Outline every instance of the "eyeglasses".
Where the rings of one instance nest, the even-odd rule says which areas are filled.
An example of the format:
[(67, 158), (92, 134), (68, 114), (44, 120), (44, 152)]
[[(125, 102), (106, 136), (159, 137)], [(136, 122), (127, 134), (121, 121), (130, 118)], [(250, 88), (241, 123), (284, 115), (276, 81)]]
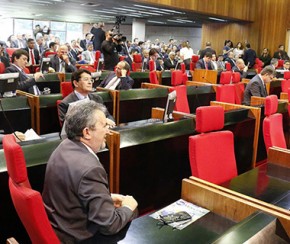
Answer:
[(78, 80), (84, 80), (82, 81), (94, 83), (94, 79), (86, 77), (85, 78), (81, 78)]

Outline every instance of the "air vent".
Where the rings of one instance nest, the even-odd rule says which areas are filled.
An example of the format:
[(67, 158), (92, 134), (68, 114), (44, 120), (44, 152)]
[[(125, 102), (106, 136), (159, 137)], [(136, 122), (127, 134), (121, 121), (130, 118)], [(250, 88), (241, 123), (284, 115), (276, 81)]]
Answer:
[(88, 3), (84, 3), (80, 4), (83, 6), (96, 7), (101, 5), (97, 3), (87, 2)]

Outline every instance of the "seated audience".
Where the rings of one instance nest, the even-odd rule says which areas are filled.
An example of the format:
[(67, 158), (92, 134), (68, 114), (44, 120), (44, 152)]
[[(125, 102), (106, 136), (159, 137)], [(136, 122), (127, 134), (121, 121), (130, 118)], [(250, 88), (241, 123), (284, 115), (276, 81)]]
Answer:
[[(69, 103), (75, 102), (79, 100), (88, 99), (102, 104), (103, 102), (102, 98), (99, 95), (91, 93), (93, 88), (93, 82), (90, 71), (82, 69), (78, 70), (72, 74), (71, 80), (74, 91), (62, 100), (58, 107), (59, 121), (63, 124), (69, 105)], [(111, 126), (111, 127), (115, 126), (115, 123), (113, 118), (109, 113), (107, 110), (106, 114), (107, 120), (107, 124)]]
[(225, 63), (230, 63), (231, 67), (231, 70), (236, 64), (236, 62), (234, 58), (234, 54), (231, 50), (229, 53), (228, 51), (228, 56), (225, 60)]
[(289, 60), (289, 57), (287, 53), (284, 49), (284, 45), (279, 45), (278, 50), (274, 53), (273, 58), (285, 60)]
[(42, 57), (47, 57), (45, 56), (49, 57), (49, 58), (53, 56), (53, 55), (54, 54), (50, 55), (47, 56), (47, 53), (51, 53), (52, 52), (56, 53), (58, 48), (58, 44), (55, 42), (50, 42), (47, 49), (44, 51), (43, 50)]
[(130, 68), (129, 64), (125, 61), (120, 61), (117, 65), (115, 71), (110, 72), (104, 79), (100, 84), (99, 87), (102, 87), (107, 89), (116, 90), (125, 90), (132, 89), (134, 82), (134, 80), (129, 76), (128, 72), (130, 69)]
[(27, 41), (27, 47), (23, 49), (27, 51), (29, 55), (28, 62), (31, 66), (32, 65), (40, 64), (40, 54), (38, 50), (37, 50), (35, 46), (35, 42), (34, 39), (30, 38)]
[(4, 43), (0, 43), (0, 62), (4, 63), (4, 65), (6, 68), (9, 67), (10, 63), (9, 55), (5, 52), (5, 48), (3, 44)]
[(149, 61), (148, 60), (147, 63), (147, 68), (145, 69), (149, 70), (149, 62), (151, 60), (153, 60), (155, 64), (155, 69), (153, 70), (156, 70), (161, 71), (162, 69), (159, 62), (157, 60), (158, 57), (160, 57), (157, 49), (155, 48), (151, 48), (149, 52)]
[(19, 78), (18, 85), (17, 89), (36, 95), (40, 95), (41, 93), (36, 84), (36, 80), (43, 76), (42, 72), (37, 72), (33, 74), (33, 77), (28, 76), (24, 71), (23, 69), (25, 69), (27, 64), (28, 64), (28, 59), (29, 57), (28, 52), (22, 49), (18, 49), (13, 52), (12, 57), (12, 64), (8, 67), (6, 68), (4, 72), (7, 73), (19, 73)]
[(260, 57), (259, 58), (263, 63), (263, 67), (268, 66), (266, 65), (270, 65), (271, 60), (271, 56), (270, 56), (268, 48), (264, 48), (262, 53)]
[(165, 70), (175, 69), (177, 64), (177, 60), (175, 58), (175, 54), (174, 52), (170, 52), (169, 55), (169, 57), (168, 58), (164, 60), (164, 66)]
[(106, 235), (112, 235), (117, 233), (130, 221), (135, 217), (136, 209), (138, 204), (132, 196), (110, 193), (107, 174), (96, 153), (105, 147), (106, 137), (109, 133), (106, 119), (104, 106), (93, 101), (88, 101), (82, 104), (77, 104), (66, 117), (66, 131), (68, 138), (62, 141), (59, 146), (55, 149), (47, 163), (44, 182), (43, 199), (49, 219), (61, 243), (99, 243), (96, 236), (101, 234)]
[(195, 69), (203, 69), (212, 70), (213, 68), (211, 62), (212, 54), (209, 52), (207, 52), (203, 58), (198, 60), (196, 63), (196, 65)]
[(239, 72), (240, 74), (241, 79), (244, 78), (246, 78), (248, 74), (247, 72), (248, 70), (248, 66), (246, 66), (243, 60), (244, 59), (237, 59), (236, 63), (236, 67), (235, 65), (232, 70), (234, 71), (232, 72)]
[(219, 55), (218, 57), (217, 64), (218, 70), (225, 70), (225, 66), (224, 57), (223, 55)]
[(212, 57), (211, 62), (213, 70), (218, 70), (218, 66), (216, 58), (216, 54), (212, 54)]
[(65, 45), (61, 45), (58, 50), (57, 54), (51, 57), (50, 60), (50, 67), (54, 69), (56, 73), (57, 72), (61, 72), (66, 73), (64, 72), (71, 73), (75, 71), (76, 71), (76, 66), (75, 68), (76, 61), (68, 56), (68, 47)]
[(283, 64), (283, 66), (282, 70), (287, 71), (289, 71), (290, 69), (290, 60), (285, 60)]
[(275, 77), (276, 73), (275, 69), (272, 69), (274, 68), (270, 66), (266, 66), (261, 72), (261, 73), (253, 77), (247, 85), (244, 92), (244, 97), (243, 104), (246, 105), (250, 105), (251, 97), (251, 96), (266, 97), (268, 94), (266, 88), (266, 83), (267, 83), (271, 82), (274, 77)]
[(82, 61), (87, 64), (94, 64), (95, 58), (95, 54), (93, 44), (91, 41), (90, 43), (88, 43), (86, 47), (86, 51), (83, 51), (82, 54)]

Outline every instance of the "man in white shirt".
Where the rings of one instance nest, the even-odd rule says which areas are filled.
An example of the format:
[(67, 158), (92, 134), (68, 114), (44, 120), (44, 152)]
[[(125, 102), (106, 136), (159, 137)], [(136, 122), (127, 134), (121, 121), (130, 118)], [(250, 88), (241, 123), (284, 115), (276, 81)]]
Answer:
[(94, 64), (95, 58), (95, 53), (93, 49), (94, 49), (93, 47), (93, 43), (91, 42), (92, 43), (88, 43), (87, 46), (87, 50), (82, 52), (82, 60), (87, 64)]

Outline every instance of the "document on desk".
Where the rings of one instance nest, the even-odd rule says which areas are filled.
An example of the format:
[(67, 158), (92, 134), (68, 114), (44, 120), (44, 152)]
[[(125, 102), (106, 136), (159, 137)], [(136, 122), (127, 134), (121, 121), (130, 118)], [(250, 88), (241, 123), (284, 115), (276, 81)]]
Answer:
[(179, 199), (179, 200), (167, 206), (160, 210), (159, 210), (149, 216), (155, 219), (160, 220), (162, 219), (162, 216), (166, 216), (172, 214), (176, 214), (176, 213), (184, 211), (188, 213), (191, 217), (191, 219), (183, 221), (174, 222), (169, 224), (169, 226), (173, 227), (173, 228), (181, 230), (183, 229), (192, 223), (206, 214), (210, 212), (210, 211), (206, 209), (193, 204), (182, 199)]

